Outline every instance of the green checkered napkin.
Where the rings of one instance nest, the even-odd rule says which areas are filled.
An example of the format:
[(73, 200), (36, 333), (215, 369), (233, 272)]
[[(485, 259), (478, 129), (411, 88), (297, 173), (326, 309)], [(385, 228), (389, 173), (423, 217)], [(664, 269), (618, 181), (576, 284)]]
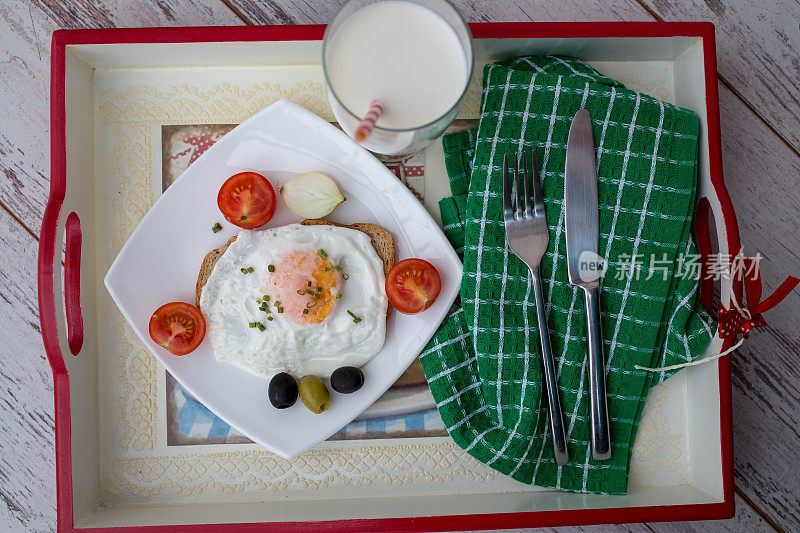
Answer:
[[(482, 113), (477, 130), (451, 134), (444, 138), (446, 161), (453, 196), (439, 203), (446, 234), (463, 257), (462, 307), (446, 319), (420, 358), (443, 421), (455, 442), (481, 462), (524, 483), (581, 492), (625, 494), (629, 464), (637, 428), (649, 389), (671, 373), (638, 371), (633, 365), (658, 367), (692, 360), (702, 354), (716, 328), (697, 300), (697, 280), (692, 276), (680, 276), (681, 256), (695, 253), (689, 230), (695, 201), (699, 119), (693, 113), (628, 89), (573, 58), (527, 57), (486, 65), (483, 75)], [(565, 251), (563, 196), (566, 143), (572, 116), (581, 108), (589, 109), (593, 119), (599, 178), (600, 250), (609, 268), (602, 283), (601, 305), (613, 458), (602, 463), (591, 460), (584, 302), (580, 290), (568, 284)], [(555, 464), (543, 391), (536, 311), (527, 267), (507, 248), (501, 210), (502, 156), (533, 148), (537, 152), (551, 238), (541, 269), (551, 341), (567, 430), (570, 462), (561, 468)]]

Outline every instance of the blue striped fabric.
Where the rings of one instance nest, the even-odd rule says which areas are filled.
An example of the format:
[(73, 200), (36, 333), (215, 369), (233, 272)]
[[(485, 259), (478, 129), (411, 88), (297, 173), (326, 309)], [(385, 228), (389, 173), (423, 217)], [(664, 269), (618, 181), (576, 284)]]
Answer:
[[(174, 427), (176, 443), (211, 444), (228, 442), (232, 440), (241, 442), (244, 436), (217, 416), (175, 382), (172, 392), (172, 404), (175, 410), (174, 419), (176, 423)], [(333, 436), (330, 440), (354, 440), (380, 438), (415, 437), (433, 433), (444, 433), (445, 428), (436, 408), (395, 416), (356, 421), (350, 423)]]

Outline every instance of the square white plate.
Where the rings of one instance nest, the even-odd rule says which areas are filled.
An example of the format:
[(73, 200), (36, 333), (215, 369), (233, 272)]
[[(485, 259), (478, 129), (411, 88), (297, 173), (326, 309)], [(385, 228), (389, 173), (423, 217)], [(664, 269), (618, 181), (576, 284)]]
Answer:
[[(463, 266), (439, 227), (422, 205), (386, 166), (333, 125), (296, 105), (282, 99), (242, 123), (204, 153), (158, 199), (126, 242), (105, 277), (106, 287), (127, 321), (155, 356), (182, 385), (222, 419), (268, 449), (286, 458), (295, 457), (338, 431), (368, 407), (394, 383), (424, 347), (446, 315), (459, 291)], [(397, 259), (420, 257), (434, 264), (442, 276), (442, 290), (433, 307), (417, 315), (404, 315), (394, 310), (388, 320), (386, 341), (382, 350), (363, 368), (366, 380), (362, 389), (348, 396), (333, 392), (330, 410), (318, 416), (312, 413), (299, 401), (290, 409), (276, 410), (267, 399), (267, 380), (244, 371), (233, 364), (217, 362), (207, 338), (193, 353), (180, 357), (172, 355), (149, 339), (148, 322), (154, 310), (168, 301), (195, 302), (195, 282), (205, 254), (238, 233), (238, 228), (225, 221), (216, 204), (218, 189), (229, 176), (244, 171), (254, 171), (266, 176), (277, 190), (295, 174), (317, 170), (335, 178), (347, 200), (327, 218), (342, 223), (375, 222), (394, 235)], [(264, 227), (274, 227), (301, 221), (279, 199), (275, 217)], [(216, 234), (210, 230), (216, 221), (225, 228)]]

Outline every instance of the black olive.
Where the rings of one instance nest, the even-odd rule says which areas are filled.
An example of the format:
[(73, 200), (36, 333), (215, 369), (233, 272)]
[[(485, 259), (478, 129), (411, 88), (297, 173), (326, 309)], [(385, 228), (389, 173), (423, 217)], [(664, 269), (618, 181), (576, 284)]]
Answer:
[(268, 387), (268, 394), (270, 402), (273, 406), (279, 409), (284, 409), (290, 407), (296, 402), (298, 395), (298, 385), (294, 378), (288, 373), (283, 372), (275, 375), (271, 380)]
[(350, 366), (345, 366), (335, 370), (331, 376), (330, 381), (331, 386), (336, 392), (347, 394), (352, 393), (360, 389), (364, 383), (364, 376), (362, 371), (358, 368)]

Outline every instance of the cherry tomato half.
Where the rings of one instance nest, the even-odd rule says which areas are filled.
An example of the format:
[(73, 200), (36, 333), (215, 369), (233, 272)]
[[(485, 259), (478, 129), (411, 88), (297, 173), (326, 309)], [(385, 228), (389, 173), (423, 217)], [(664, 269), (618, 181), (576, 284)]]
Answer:
[(403, 314), (413, 314), (425, 310), (433, 304), (441, 289), (441, 281), (440, 274), (434, 266), (422, 259), (410, 258), (401, 261), (393, 266), (387, 275), (385, 285), (387, 296), (391, 304)]
[(228, 221), (242, 228), (251, 229), (264, 225), (273, 217), (276, 206), (276, 195), (273, 187), (265, 177), (257, 173), (251, 172), (242, 172), (231, 177), (225, 181), (218, 193), (218, 207)]
[(152, 340), (173, 354), (179, 356), (187, 354), (197, 348), (204, 338), (206, 329), (206, 322), (200, 310), (196, 306), (182, 302), (170, 302), (158, 308), (151, 317), (149, 324), (149, 332)]

